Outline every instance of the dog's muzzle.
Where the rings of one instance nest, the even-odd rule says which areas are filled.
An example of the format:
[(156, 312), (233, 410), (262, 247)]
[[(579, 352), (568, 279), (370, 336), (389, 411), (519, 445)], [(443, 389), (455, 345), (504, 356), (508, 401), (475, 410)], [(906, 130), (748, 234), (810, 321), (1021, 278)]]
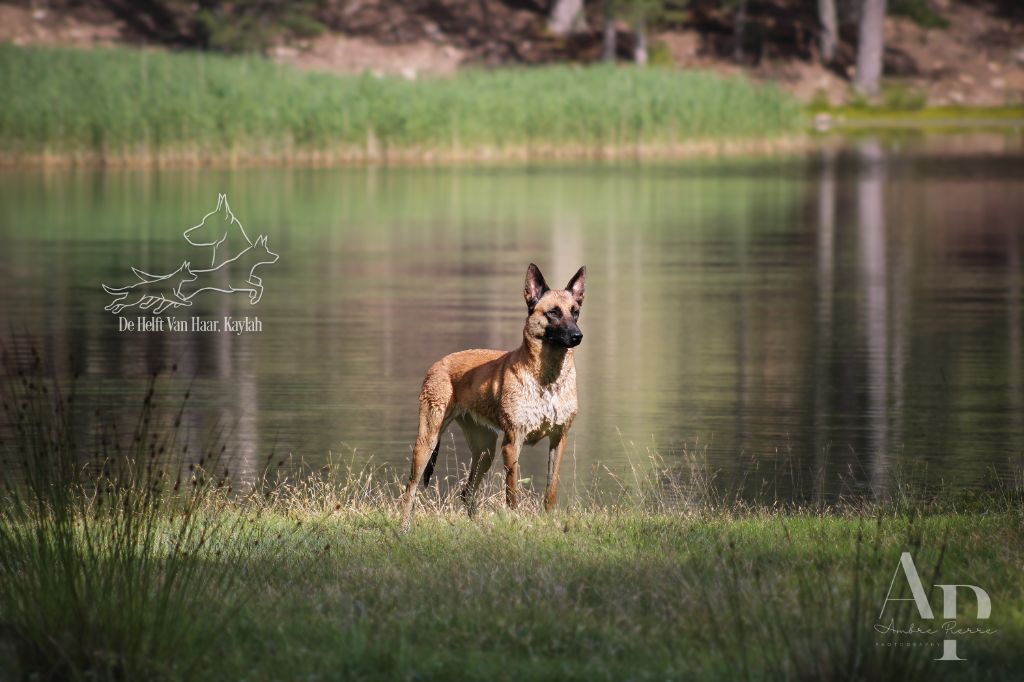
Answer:
[(545, 336), (546, 340), (554, 344), (567, 348), (573, 348), (577, 346), (582, 342), (583, 336), (582, 332), (577, 328), (573, 329), (561, 329), (553, 330), (549, 329)]

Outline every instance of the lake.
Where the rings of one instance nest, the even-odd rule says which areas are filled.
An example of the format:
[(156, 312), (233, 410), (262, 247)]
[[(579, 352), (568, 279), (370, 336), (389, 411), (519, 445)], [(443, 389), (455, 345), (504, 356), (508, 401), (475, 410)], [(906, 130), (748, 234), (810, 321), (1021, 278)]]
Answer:
[[(0, 174), (0, 322), (5, 338), (27, 334), (59, 375), (79, 371), (81, 429), (89, 429), (95, 405), (114, 406), (129, 420), (153, 370), (177, 366), (167, 391), (192, 390), (184, 421), (192, 439), (215, 430), (228, 435), (240, 476), (252, 476), (270, 457), (317, 466), (330, 456), (359, 465), (370, 461), (405, 471), (417, 424), (417, 396), (426, 367), (446, 353), (474, 347), (511, 349), (520, 342), (525, 309), (521, 291), (527, 264), (536, 261), (550, 283), (562, 286), (582, 263), (588, 266), (587, 296), (580, 322), (585, 338), (576, 354), (581, 404), (562, 471), (576, 485), (650, 466), (652, 454), (681, 467), (689, 455), (705, 460), (722, 490), (783, 500), (886, 493), (906, 478), (953, 488), (977, 486), (1020, 470), (1024, 445), (1024, 324), (1024, 147), (1019, 136), (930, 138), (852, 139), (809, 156), (632, 164), (561, 164), (501, 167), (91, 171), (6, 171)], [(169, 274), (189, 258), (193, 267), (210, 265), (210, 250), (188, 245), (181, 234), (216, 206), (222, 192), (249, 236), (264, 235), (280, 261), (260, 267), (264, 296), (253, 306), (244, 294), (210, 294), (190, 306), (161, 313), (183, 319), (258, 316), (262, 330), (245, 334), (121, 331), (102, 286), (137, 282), (130, 268)], [(460, 433), (447, 434), (439, 470), (452, 478), (467, 461)], [(547, 453), (540, 447), (523, 451), (522, 473), (542, 488)], [(152, 313), (129, 308), (120, 315), (132, 321)]]

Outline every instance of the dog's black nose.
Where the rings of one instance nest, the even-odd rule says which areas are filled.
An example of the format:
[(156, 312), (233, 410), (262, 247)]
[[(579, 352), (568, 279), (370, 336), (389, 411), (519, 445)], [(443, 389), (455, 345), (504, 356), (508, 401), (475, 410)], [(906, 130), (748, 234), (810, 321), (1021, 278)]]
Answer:
[(573, 346), (578, 345), (581, 343), (583, 336), (581, 332), (577, 331), (571, 334), (570, 339)]

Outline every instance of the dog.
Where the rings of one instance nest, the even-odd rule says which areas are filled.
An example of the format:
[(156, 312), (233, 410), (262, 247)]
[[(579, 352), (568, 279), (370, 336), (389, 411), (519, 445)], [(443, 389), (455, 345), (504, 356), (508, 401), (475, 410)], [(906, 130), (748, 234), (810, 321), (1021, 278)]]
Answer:
[(497, 436), (503, 436), (501, 449), (504, 466), (506, 504), (514, 510), (518, 506), (517, 488), (521, 447), (549, 439), (545, 511), (551, 511), (556, 505), (560, 466), (569, 429), (577, 413), (577, 389), (573, 352), (584, 338), (578, 324), (585, 293), (586, 266), (580, 268), (563, 291), (549, 289), (538, 266), (529, 264), (523, 293), (528, 310), (521, 347), (511, 351), (473, 349), (453, 353), (436, 362), (427, 372), (419, 398), (419, 425), (411, 462), (411, 474), (401, 502), (401, 529), (409, 530), (419, 481), (427, 486), (439, 451), (441, 434), (451, 421), (459, 423), (473, 458), (461, 495), (471, 517), (475, 514), (475, 490), (490, 467), (496, 452)]
[(179, 294), (183, 300), (190, 301), (199, 293), (205, 291), (213, 291), (225, 293), (244, 292), (248, 294), (250, 304), (255, 305), (260, 301), (264, 290), (261, 278), (254, 274), (259, 266), (275, 264), (278, 260), (280, 255), (269, 250), (266, 235), (261, 235), (252, 244), (229, 259), (222, 262), (214, 268), (194, 270), (193, 284), (180, 290)]
[[(189, 261), (184, 261), (178, 269), (166, 275), (152, 275), (132, 268), (139, 281), (129, 285), (117, 288), (102, 284), (103, 291), (116, 298), (104, 309), (119, 315), (127, 307), (138, 306), (145, 311), (153, 307), (155, 314), (160, 314), (170, 307), (190, 306), (193, 304), (182, 295), (182, 287), (187, 283), (195, 281), (197, 276), (191, 269)], [(129, 302), (124, 302), (129, 295), (138, 296)]]

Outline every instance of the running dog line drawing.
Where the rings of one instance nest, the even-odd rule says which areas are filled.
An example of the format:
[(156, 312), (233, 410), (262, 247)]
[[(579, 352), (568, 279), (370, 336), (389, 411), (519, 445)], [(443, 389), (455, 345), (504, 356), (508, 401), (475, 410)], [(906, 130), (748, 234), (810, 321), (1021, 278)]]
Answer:
[[(257, 267), (277, 263), (280, 255), (269, 250), (266, 234), (250, 240), (243, 227), (231, 210), (225, 193), (218, 195), (217, 208), (204, 216), (200, 223), (185, 230), (183, 236), (191, 246), (201, 248), (211, 247), (211, 268), (193, 269), (187, 259), (174, 271), (165, 275), (155, 275), (134, 267), (130, 268), (138, 281), (122, 287), (113, 287), (103, 284), (104, 291), (116, 298), (104, 309), (118, 315), (126, 308), (134, 306), (159, 314), (171, 307), (192, 306), (196, 295), (205, 292), (233, 293), (244, 292), (248, 294), (250, 304), (255, 305), (261, 300), (264, 288), (262, 278), (255, 274)], [(138, 297), (128, 302), (124, 301), (137, 293)]]
[(186, 288), (179, 287), (176, 293), (184, 301), (191, 305), (191, 299), (197, 294), (204, 291), (215, 291), (224, 293), (247, 292), (252, 306), (259, 302), (263, 293), (262, 279), (254, 274), (257, 267), (276, 263), (279, 258), (278, 254), (271, 252), (267, 246), (267, 235), (259, 236), (250, 247), (214, 268), (190, 271), (195, 275), (189, 282), (197, 282)]
[[(119, 315), (125, 308), (137, 306), (144, 310), (152, 308), (154, 313), (160, 314), (170, 307), (191, 306), (191, 301), (185, 300), (180, 293), (182, 284), (196, 280), (197, 276), (190, 268), (189, 261), (184, 261), (178, 269), (171, 273), (161, 276), (153, 276), (136, 270), (139, 281), (133, 284), (118, 288), (102, 285), (103, 289), (115, 299), (103, 309)], [(122, 303), (129, 295), (137, 293), (139, 297), (128, 303)]]

